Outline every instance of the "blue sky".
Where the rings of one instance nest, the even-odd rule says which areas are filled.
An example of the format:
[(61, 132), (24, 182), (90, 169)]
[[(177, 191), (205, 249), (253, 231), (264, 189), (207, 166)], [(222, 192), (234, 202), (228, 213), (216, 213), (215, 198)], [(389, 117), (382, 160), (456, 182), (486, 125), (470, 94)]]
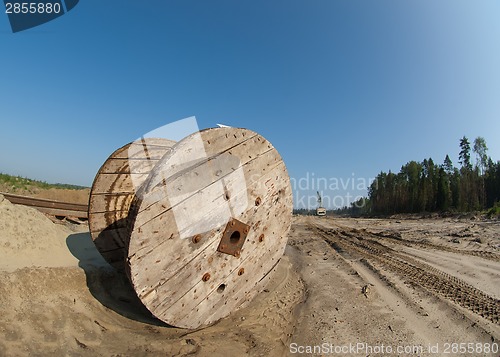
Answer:
[[(271, 141), (281, 154), (291, 175), (296, 181), (307, 176), (347, 182), (354, 179), (358, 183), (374, 177), (382, 170), (398, 171), (405, 162), (431, 157), (440, 164), (447, 153), (458, 166), (459, 139), (465, 134), (471, 141), (478, 136), (484, 136), (493, 159), (500, 160), (500, 1), (368, 1), (364, 0), (258, 1), (82, 0), (72, 11), (53, 21), (32, 29), (12, 34), (6, 14), (0, 16), (1, 74), (0, 81), (0, 112), (2, 135), (0, 142), (0, 171), (47, 181), (90, 185), (101, 164), (115, 149), (147, 132), (170, 122), (195, 115), (201, 128), (211, 127), (220, 122), (256, 131)], [(347, 194), (354, 196), (366, 193), (361, 189), (330, 188), (321, 189), (337, 206), (347, 202)], [(315, 189), (310, 187), (301, 194), (315, 196)]]

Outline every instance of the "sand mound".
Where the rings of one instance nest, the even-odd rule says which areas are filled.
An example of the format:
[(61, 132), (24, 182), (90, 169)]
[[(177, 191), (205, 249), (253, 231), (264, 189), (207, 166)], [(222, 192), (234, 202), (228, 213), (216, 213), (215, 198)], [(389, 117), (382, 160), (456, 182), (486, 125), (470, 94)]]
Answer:
[(293, 332), (294, 324), (293, 310), (302, 299), (303, 286), (286, 255), (281, 261), (266, 290), (246, 308), (237, 311), (213, 326), (204, 329), (191, 331), (170, 327), (153, 317), (136, 296), (126, 276), (111, 268), (100, 255), (92, 242), (87, 226), (77, 228), (54, 223), (42, 213), (28, 207), (13, 205), (0, 194), (0, 303), (0, 356), (23, 356), (27, 355), (46, 356), (62, 355), (81, 356), (157, 356), (219, 355), (242, 356), (283, 355), (286, 350), (286, 342)]
[(64, 225), (59, 225), (55, 224), (42, 213), (32, 208), (12, 204), (0, 194), (0, 250), (2, 253), (2, 258), (0, 261), (0, 270), (12, 271), (16, 269), (30, 266), (51, 267), (78, 266), (78, 261), (68, 250), (66, 243), (66, 238), (74, 232)]

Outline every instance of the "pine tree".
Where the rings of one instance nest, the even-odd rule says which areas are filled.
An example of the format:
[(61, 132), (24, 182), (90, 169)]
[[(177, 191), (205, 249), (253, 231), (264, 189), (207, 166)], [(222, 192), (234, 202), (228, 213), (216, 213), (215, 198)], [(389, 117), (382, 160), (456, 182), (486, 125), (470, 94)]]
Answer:
[(459, 154), (459, 161), (463, 168), (469, 171), (473, 170), (472, 169), (472, 166), (470, 160), (470, 143), (468, 139), (464, 136), (463, 137), (460, 141), (460, 146), (461, 150)]
[(448, 175), (452, 175), (454, 170), (452, 162), (448, 154), (447, 154), (444, 160), (443, 167), (445, 171)]

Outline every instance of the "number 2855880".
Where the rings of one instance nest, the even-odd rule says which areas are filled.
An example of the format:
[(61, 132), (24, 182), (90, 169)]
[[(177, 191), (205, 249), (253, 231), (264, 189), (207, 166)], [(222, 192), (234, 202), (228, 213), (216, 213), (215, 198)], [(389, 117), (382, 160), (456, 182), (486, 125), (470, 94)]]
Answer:
[(57, 14), (61, 12), (61, 7), (60, 3), (36, 3), (24, 2), (22, 3), (12, 2), (5, 3), (6, 7), (6, 13), (9, 14), (50, 14), (54, 13)]

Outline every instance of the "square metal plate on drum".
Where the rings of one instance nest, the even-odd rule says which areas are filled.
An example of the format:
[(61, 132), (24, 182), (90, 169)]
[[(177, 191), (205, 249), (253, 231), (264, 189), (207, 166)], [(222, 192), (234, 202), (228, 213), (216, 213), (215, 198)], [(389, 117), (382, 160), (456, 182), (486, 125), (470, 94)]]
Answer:
[(237, 257), (239, 257), (242, 247), (245, 241), (249, 231), (250, 226), (236, 219), (231, 219), (228, 223), (226, 227), (218, 247), (216, 251)]

